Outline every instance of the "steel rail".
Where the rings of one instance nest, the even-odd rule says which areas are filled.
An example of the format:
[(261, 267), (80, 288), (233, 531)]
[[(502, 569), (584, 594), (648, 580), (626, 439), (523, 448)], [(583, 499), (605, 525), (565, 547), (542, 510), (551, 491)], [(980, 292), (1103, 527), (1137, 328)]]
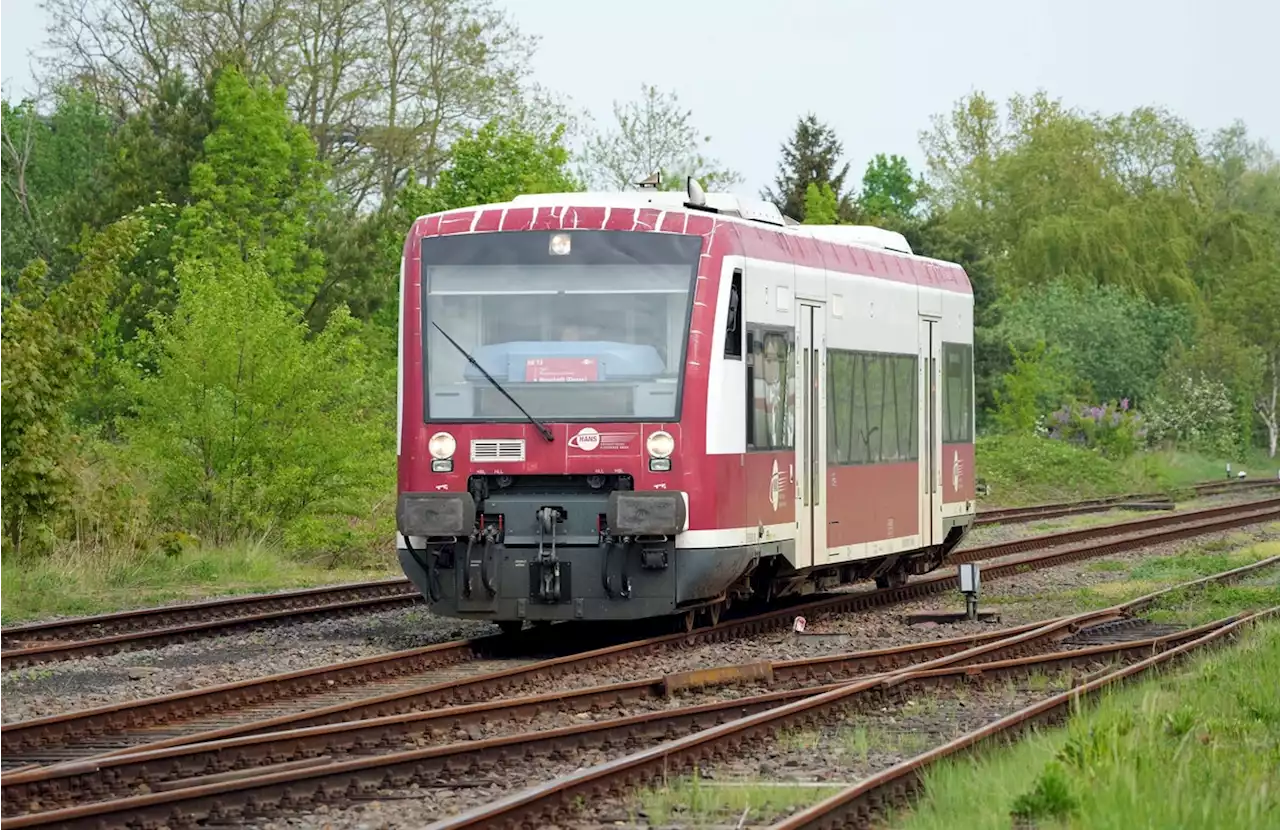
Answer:
[[(231, 597), (5, 627), (0, 630), (0, 669), (7, 670), (51, 662), (187, 641), (270, 624), (357, 614), (420, 603), (422, 598), (404, 577), (380, 580), (282, 592)], [(979, 511), (975, 525), (1018, 522), (1112, 509), (1122, 502), (1165, 498), (1157, 494), (1108, 497), (1076, 502)], [(1206, 482), (1191, 486), (1198, 494), (1278, 486), (1280, 481)]]
[[(71, 642), (50, 642), (0, 652), (0, 669), (5, 671), (53, 662), (174, 644), (282, 622), (296, 622), (369, 613), (422, 604), (422, 597), (413, 590), (401, 590), (357, 599), (341, 600), (307, 606), (274, 610), (153, 629), (127, 632)], [(247, 604), (241, 607), (247, 610), (253, 606)]]
[[(258, 763), (302, 760), (318, 752), (347, 753), (366, 745), (369, 740), (385, 743), (391, 735), (423, 735), (439, 730), (491, 723), (496, 719), (516, 719), (547, 711), (575, 713), (624, 702), (667, 697), (685, 688), (755, 682), (760, 677), (749, 668), (732, 666), (704, 670), (693, 678), (672, 675), (648, 677), (637, 680), (368, 719), (222, 739), (197, 740), (168, 747), (137, 747), (122, 753), (7, 773), (2, 779), (4, 804), (47, 799), (55, 792), (66, 792), (70, 786), (48, 783), (81, 777), (87, 769), (95, 774), (111, 770), (113, 788), (81, 780), (81, 785), (101, 793), (115, 792), (129, 775), (121, 771), (163, 759), (167, 770), (193, 774), (217, 767), (217, 755), (234, 750), (236, 768)], [(880, 673), (1030, 631), (1052, 622), (1048, 620), (976, 635), (917, 643), (905, 646), (758, 664), (768, 667), (766, 683), (821, 683), (868, 673)]]
[[(946, 657), (918, 666), (851, 683), (838, 684), (834, 689), (787, 703), (596, 766), (578, 771), (551, 782), (516, 793), (485, 806), (433, 824), (428, 830), (462, 830), (466, 828), (512, 826), (547, 818), (553, 821), (568, 810), (573, 798), (629, 788), (712, 757), (723, 748), (734, 748), (748, 741), (765, 739), (782, 727), (813, 722), (822, 713), (879, 684), (886, 687), (900, 685), (931, 670), (968, 661), (966, 651), (957, 656)], [(1160, 596), (1204, 585), (1214, 581), (1229, 581), (1280, 563), (1280, 557), (1272, 557), (1259, 563), (1168, 588), (1106, 610), (1123, 612), (1150, 605)], [(1221, 630), (1237, 630), (1241, 620), (1224, 625)], [(1032, 632), (1021, 637), (1033, 638), (1038, 632)], [(991, 644), (974, 650), (994, 648)]]
[[(250, 734), (400, 714), (417, 709), (463, 704), (483, 700), (497, 694), (517, 694), (527, 692), (550, 679), (701, 642), (723, 642), (789, 625), (797, 614), (816, 616), (824, 613), (858, 611), (895, 604), (957, 589), (958, 576), (942, 573), (898, 588), (838, 595), (721, 624), (689, 634), (678, 633), (617, 645), (417, 688), (405, 689), (365, 698), (147, 743), (142, 747), (152, 749)], [(1274, 499), (1264, 511), (1240, 510), (1238, 505), (1183, 514), (1183, 525), (1140, 536), (1123, 538), (1116, 541), (1051, 551), (984, 567), (984, 579), (992, 581), (1077, 560), (1112, 554), (1153, 544), (1241, 526), (1280, 517), (1280, 499)], [(977, 561), (1022, 548), (1025, 539), (968, 551), (958, 561)], [(1170, 516), (1124, 523), (1126, 527), (1155, 525), (1159, 529), (1173, 523)], [(1040, 539), (1077, 539), (1097, 535), (1087, 530), (1049, 535)], [(104, 753), (108, 755), (136, 752), (139, 746)], [(1189, 524), (1187, 518), (1211, 517)]]
[[(332, 801), (334, 794), (374, 789), (388, 780), (409, 780), (446, 786), (451, 776), (469, 775), (516, 760), (548, 756), (586, 745), (662, 740), (674, 732), (694, 732), (736, 718), (767, 712), (842, 691), (842, 708), (882, 705), (907, 690), (938, 683), (975, 682), (984, 678), (1060, 666), (1143, 655), (1165, 648), (1225, 622), (1162, 637), (1001, 660), (1001, 654), (1027, 654), (1094, 621), (1110, 619), (1114, 614), (1104, 610), (1055, 620), (1042, 627), (924, 663), (916, 670), (876, 675), (856, 684), (834, 683), (657, 711), (579, 725), (334, 762), (335, 754), (327, 752), (284, 762), (266, 770), (234, 770), (197, 777), (162, 780), (161, 771), (172, 768), (173, 755), (180, 752), (206, 762), (238, 756), (239, 745), (197, 745), (170, 751), (167, 757), (124, 756), (112, 760), (110, 769), (96, 769), (88, 763), (78, 772), (85, 787), (108, 785), (128, 773), (148, 775), (147, 786), (162, 791), (22, 815), (6, 820), (6, 826), (107, 827), (149, 819), (234, 821), (250, 817), (262, 806), (269, 811)], [(26, 794), (15, 789), (6, 791), (6, 803), (13, 796), (40, 799), (57, 795), (51, 790)], [(296, 734), (271, 736), (281, 747), (303, 738)], [(360, 749), (378, 749), (379, 741), (366, 739)]]
[[(257, 732), (400, 714), (415, 708), (464, 704), (499, 693), (516, 694), (550, 678), (623, 659), (702, 642), (721, 642), (781, 627), (800, 614), (838, 613), (886, 606), (954, 589), (958, 577), (942, 573), (896, 588), (840, 594), (695, 631), (646, 639), (419, 688), (413, 688), (196, 733), (200, 740), (214, 740)], [(33, 751), (168, 725), (231, 709), (235, 710), (292, 697), (315, 696), (367, 682), (367, 677), (400, 676), (426, 667), (468, 660), (503, 642), (499, 637), (454, 642), (334, 665), (12, 723), (0, 727), (0, 749), (19, 758)], [(975, 561), (1009, 555), (1029, 548), (1055, 546), (1049, 552), (985, 567), (984, 576), (988, 581), (1069, 562), (1280, 517), (1280, 502), (1278, 498), (1034, 537), (965, 551), (953, 556), (953, 561)], [(1169, 526), (1174, 528), (1096, 545), (1063, 549), (1058, 546), (1074, 541)], [(143, 744), (150, 749), (187, 743), (195, 736), (177, 736)], [(135, 752), (136, 746), (112, 750), (107, 755)]]
[[(1010, 524), (1082, 514), (1108, 511), (1131, 505), (1139, 508), (1150, 502), (1159, 509), (1172, 502), (1169, 495), (1161, 493), (1131, 494), (1074, 501), (1005, 508), (994, 508), (977, 511), (974, 526), (984, 526), (996, 524)], [(1241, 482), (1205, 482), (1191, 486), (1190, 490), (1197, 496), (1219, 494), (1234, 491), (1276, 487), (1280, 485), (1280, 480)]]
[(867, 828), (884, 815), (886, 808), (909, 801), (923, 790), (925, 771), (944, 759), (978, 749), (998, 737), (1003, 739), (1016, 735), (1031, 726), (1052, 724), (1063, 720), (1080, 700), (1092, 697), (1102, 690), (1139, 676), (1152, 669), (1183, 658), (1197, 650), (1236, 636), (1245, 627), (1251, 627), (1261, 620), (1280, 616), (1280, 607), (1274, 607), (1229, 624), (1192, 641), (1115, 670), (1072, 689), (1033, 704), (879, 773), (773, 825), (769, 830), (831, 830), (848, 827)]
[[(396, 719), (282, 733), (96, 760), (8, 779), (4, 797), (8, 812), (66, 802), (79, 787), (100, 795), (118, 795), (142, 777), (149, 787), (169, 791), (146, 796), (124, 796), (97, 806), (83, 804), (31, 815), (20, 826), (76, 826), (87, 817), (113, 827), (113, 816), (191, 808), (200, 817), (225, 821), (240, 817), (229, 801), (269, 806), (282, 796), (285, 806), (341, 800), (331, 794), (375, 788), (390, 779), (436, 784), (450, 773), (490, 767), (510, 759), (572, 750), (586, 740), (596, 743), (668, 738), (670, 732), (711, 727), (713, 732), (728, 718), (750, 721), (751, 717), (853, 688), (858, 700), (878, 705), (890, 691), (895, 694), (933, 682), (952, 682), (1005, 671), (1120, 656), (1131, 657), (1178, 644), (1237, 618), (1157, 637), (1036, 655), (1035, 650), (1086, 628), (1095, 629), (1149, 605), (1163, 595), (1234, 580), (1280, 564), (1278, 556), (1246, 566), (1166, 588), (1115, 606), (981, 637), (988, 642), (905, 669), (889, 671), (851, 684), (846, 681), (666, 710), (579, 726), (454, 744), (335, 763), (333, 757), (394, 748), (394, 736), (424, 732), (423, 724), (441, 718), (462, 724), (469, 717), (483, 720), (501, 711), (536, 711), (548, 705), (548, 697), (492, 703), (418, 718)], [(824, 673), (820, 663), (846, 661), (861, 666), (877, 652), (857, 653), (775, 663), (805, 680)], [(254, 756), (274, 764), (268, 769), (250, 769)], [(941, 642), (912, 646), (921, 655)], [(845, 709), (855, 698), (836, 697), (837, 705)], [(615, 684), (615, 688), (635, 690), (634, 684)]]
[(126, 610), (109, 613), (0, 627), (0, 642), (6, 648), (50, 642), (72, 642), (110, 635), (146, 631), (223, 618), (233, 619), (266, 611), (304, 609), (331, 602), (401, 594), (409, 585), (408, 580), (399, 577), (364, 582), (348, 583), (270, 593), (221, 597), (193, 602)]

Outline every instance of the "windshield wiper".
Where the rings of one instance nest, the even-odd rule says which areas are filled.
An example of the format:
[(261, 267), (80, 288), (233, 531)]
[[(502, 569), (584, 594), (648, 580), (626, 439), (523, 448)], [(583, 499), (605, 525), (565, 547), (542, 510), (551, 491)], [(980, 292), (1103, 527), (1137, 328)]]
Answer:
[(507, 390), (479, 364), (476, 359), (442, 329), (439, 325), (432, 320), (432, 324), (498, 391), (502, 394), (537, 428), (544, 439), (549, 442), (554, 442), (554, 435), (550, 428), (529, 413), (521, 404), (517, 402)]

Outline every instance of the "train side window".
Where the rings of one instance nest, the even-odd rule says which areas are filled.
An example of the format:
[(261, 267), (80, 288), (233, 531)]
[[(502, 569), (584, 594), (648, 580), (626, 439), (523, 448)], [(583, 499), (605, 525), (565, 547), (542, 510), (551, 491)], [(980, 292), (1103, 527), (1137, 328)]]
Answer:
[(747, 329), (749, 345), (748, 368), (747, 433), (749, 448), (755, 450), (789, 449), (794, 447), (794, 415), (796, 384), (793, 368), (794, 354), (794, 334), (792, 330)]
[(744, 316), (742, 306), (742, 269), (736, 269), (733, 271), (726, 312), (725, 357), (729, 359), (741, 360), (743, 352), (743, 327), (742, 322)]
[(828, 462), (834, 464), (861, 464), (908, 461), (918, 458), (919, 439), (916, 427), (918, 414), (917, 375), (917, 357), (906, 355), (828, 350)]
[(942, 386), (942, 439), (943, 443), (965, 443), (973, 441), (973, 349), (972, 345), (942, 342), (943, 377)]

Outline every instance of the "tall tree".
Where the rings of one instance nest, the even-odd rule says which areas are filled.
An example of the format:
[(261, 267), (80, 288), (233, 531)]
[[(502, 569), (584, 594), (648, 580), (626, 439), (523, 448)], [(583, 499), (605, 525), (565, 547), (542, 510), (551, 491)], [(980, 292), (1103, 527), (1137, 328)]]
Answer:
[(803, 224), (821, 225), (839, 224), (839, 207), (838, 198), (829, 184), (824, 183), (820, 184), (811, 182), (807, 187), (804, 205), (804, 217)]
[(282, 91), (273, 91), (264, 79), (253, 84), (235, 67), (222, 71), (214, 92), (214, 128), (204, 142), (204, 159), (191, 170), (191, 203), (184, 210), (177, 230), (176, 257), (180, 260), (198, 259), (215, 262), (230, 255), (241, 261), (260, 260), (282, 295), (302, 310), (310, 307), (323, 276), (323, 256), (313, 243), (310, 229), (324, 202), (323, 167), (315, 158), (315, 147), (305, 129), (290, 120)]
[(101, 174), (108, 157), (107, 144), (115, 125), (91, 97), (74, 88), (64, 88), (55, 94), (51, 111), (41, 112), (35, 101), (26, 101), (14, 106), (5, 101), (0, 112), (0, 180), (3, 184), (2, 213), (10, 219), (3, 223), (3, 243), (0, 247), (6, 292), (14, 290), (18, 273), (33, 259), (40, 258), (47, 263), (51, 280), (65, 279), (77, 259), (72, 248), (79, 240), (83, 227), (99, 218), (97, 208), (102, 199)]
[(130, 259), (149, 229), (139, 216), (125, 217), (92, 238), (86, 246), (86, 255), (70, 278), (47, 292), (42, 285), (47, 265), (38, 259), (22, 272), (15, 300), (5, 311), (5, 325), (0, 329), (5, 363), (2, 381), (3, 434), (2, 491), (4, 537), (16, 546), (42, 549), (54, 538), (52, 525), (72, 492), (66, 464), (72, 436), (66, 410), (77, 394), (78, 386), (91, 359), (93, 339), (105, 313), (112, 290), (118, 284), (120, 264)]
[(665, 93), (653, 86), (642, 85), (640, 99), (625, 103), (615, 102), (613, 106), (614, 121), (607, 130), (591, 134), (585, 143), (582, 176), (595, 187), (626, 189), (655, 173), (662, 173), (667, 188), (684, 189), (686, 176), (696, 176), (706, 190), (719, 189), (738, 183), (741, 177), (704, 154), (704, 149), (711, 139), (693, 127), (692, 112), (681, 105), (676, 93)]
[(877, 154), (868, 165), (862, 181), (862, 188), (858, 198), (858, 206), (862, 214), (874, 220), (888, 218), (904, 219), (913, 216), (922, 198), (923, 183), (914, 177), (905, 158), (895, 155)]
[(852, 199), (845, 189), (845, 182), (849, 169), (849, 163), (840, 164), (843, 147), (832, 128), (818, 120), (815, 115), (809, 114), (799, 119), (791, 139), (781, 147), (782, 158), (774, 187), (764, 189), (761, 197), (775, 204), (782, 213), (799, 221), (805, 220), (805, 199), (810, 185), (828, 186), (835, 195), (842, 217), (849, 218), (853, 209)]
[(239, 64), (250, 78), (265, 75), (274, 86), (287, 89), (290, 109), (316, 141), (318, 158), (329, 165), (339, 194), (352, 204), (387, 203), (413, 169), (428, 186), (447, 160), (452, 139), (498, 114), (509, 113), (524, 100), (522, 87), (535, 40), (523, 34), (491, 0), (247, 0), (215, 3), (201, 0), (45, 0), (52, 21), (47, 42), (46, 76), (56, 80), (77, 79), (124, 114), (154, 101), (178, 75), (204, 82), (226, 63)]

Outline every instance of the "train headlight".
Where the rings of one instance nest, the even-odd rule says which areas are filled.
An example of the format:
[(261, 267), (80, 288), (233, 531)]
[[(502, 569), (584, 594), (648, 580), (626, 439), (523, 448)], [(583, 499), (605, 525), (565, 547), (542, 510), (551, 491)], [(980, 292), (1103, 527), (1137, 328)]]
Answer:
[(649, 435), (646, 441), (646, 447), (650, 456), (654, 458), (667, 458), (674, 452), (674, 439), (668, 432), (660, 430)]
[(431, 436), (428, 445), (428, 450), (432, 457), (438, 460), (447, 460), (452, 458), (456, 451), (457, 446), (455, 438), (449, 432), (438, 432)]

